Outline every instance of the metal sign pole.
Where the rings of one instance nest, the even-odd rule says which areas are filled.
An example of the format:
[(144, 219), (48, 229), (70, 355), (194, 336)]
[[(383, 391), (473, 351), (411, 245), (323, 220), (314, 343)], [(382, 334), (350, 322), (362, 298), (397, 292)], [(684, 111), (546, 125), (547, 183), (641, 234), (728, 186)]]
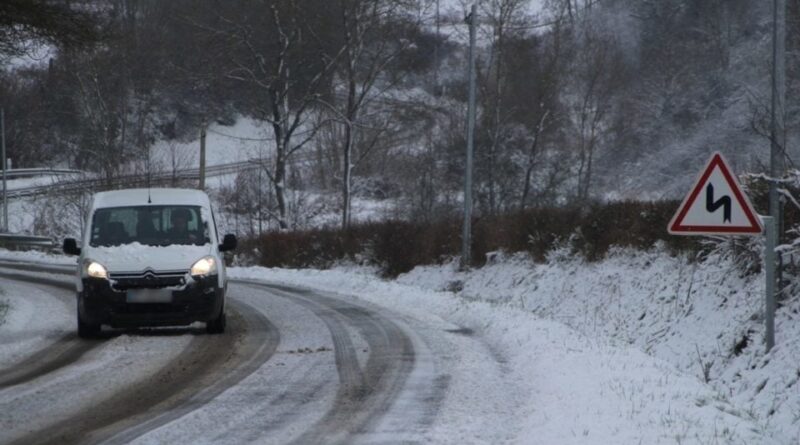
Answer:
[(2, 167), (3, 173), (2, 177), (3, 191), (3, 232), (9, 232), (8, 221), (8, 211), (7, 184), (6, 180), (7, 174), (7, 163), (5, 141), (4, 111), (4, 109), (0, 107), (0, 141), (2, 161)]
[(775, 303), (775, 269), (776, 263), (775, 259), (776, 237), (776, 219), (770, 216), (765, 216), (763, 219), (766, 231), (765, 255), (766, 292), (765, 299), (765, 334), (766, 352), (768, 352), (775, 346), (775, 330), (774, 325)]
[(200, 149), (199, 172), (199, 182), (198, 189), (204, 191), (205, 189), (206, 163), (206, 121), (204, 117), (202, 124), (200, 135)]

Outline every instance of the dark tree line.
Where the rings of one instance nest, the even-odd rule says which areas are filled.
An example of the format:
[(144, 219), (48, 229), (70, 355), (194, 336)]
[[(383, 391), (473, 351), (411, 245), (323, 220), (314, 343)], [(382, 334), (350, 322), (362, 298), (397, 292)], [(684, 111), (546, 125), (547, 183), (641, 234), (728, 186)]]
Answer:
[(90, 13), (70, 6), (69, 2), (48, 0), (4, 0), (0, 5), (0, 57), (19, 56), (31, 51), (35, 45), (45, 43), (74, 48), (96, 41), (100, 38), (94, 16)]
[[(266, 219), (267, 226), (285, 228), (304, 224), (301, 216), (324, 211), (302, 193), (331, 194), (342, 226), (350, 224), (352, 196), (395, 199), (405, 217), (430, 221), (458, 210), (462, 185), (466, 89), (464, 27), (458, 12), (442, 18), (452, 36), (437, 36), (431, 0), (173, 0), (35, 1), (11, 0), (0, 3), (0, 54), (21, 55), (36, 43), (56, 48), (45, 67), (21, 68), (0, 72), (0, 99), (7, 111), (9, 152), (17, 166), (59, 163), (99, 172), (111, 181), (121, 171), (149, 169), (149, 149), (155, 140), (190, 141), (209, 123), (231, 124), (240, 115), (260, 120), (270, 129), (258, 175), (242, 175), (236, 187), (270, 199), (231, 203), (231, 212)], [(481, 2), (478, 61), (479, 103), (476, 143), (476, 194), (478, 213), (497, 214), (526, 207), (585, 202), (608, 196), (631, 196), (632, 190), (668, 190), (676, 184), (667, 180), (703, 151), (722, 148), (741, 165), (757, 168), (766, 120), (766, 47), (768, 7), (744, 0), (548, 0), (538, 17), (529, 13), (529, 0), (489, 0)], [(789, 92), (796, 90), (797, 7), (790, 1), (789, 40)], [(790, 108), (789, 132), (797, 127)]]

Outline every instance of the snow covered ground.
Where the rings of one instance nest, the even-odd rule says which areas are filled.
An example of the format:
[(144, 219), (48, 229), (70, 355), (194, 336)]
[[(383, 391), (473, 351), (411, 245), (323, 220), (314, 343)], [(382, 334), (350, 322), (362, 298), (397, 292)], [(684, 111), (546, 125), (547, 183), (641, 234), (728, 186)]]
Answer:
[[(13, 364), (33, 351), (37, 351), (47, 344), (55, 341), (62, 336), (64, 331), (72, 329), (72, 318), (63, 314), (72, 314), (72, 310), (64, 300), (54, 300), (52, 296), (43, 291), (37, 292), (31, 292), (29, 288), (20, 286), (13, 282), (0, 279), (0, 325), (3, 341), (0, 341), (0, 371), (5, 369), (9, 364)], [(2, 305), (6, 308), (4, 312)]]
[(703, 262), (691, 262), (682, 257), (670, 257), (662, 248), (650, 251), (618, 250), (599, 263), (588, 263), (563, 251), (553, 253), (546, 264), (535, 264), (523, 257), (497, 257), (492, 264), (468, 274), (458, 273), (453, 266), (418, 268), (397, 281), (433, 289), (444, 289), (456, 282), (463, 288), (457, 293), (462, 299), (485, 301), (500, 307), (510, 307), (563, 323), (591, 338), (605, 338), (617, 345), (627, 345), (670, 363), (683, 373), (710, 383), (720, 397), (736, 406), (739, 414), (755, 421), (781, 443), (800, 443), (800, 393), (796, 385), (800, 372), (796, 359), (800, 354), (800, 326), (797, 322), (800, 303), (795, 298), (785, 302), (776, 315), (777, 346), (765, 356), (763, 319), (764, 275), (745, 276), (729, 259), (712, 257)]
[(14, 190), (31, 187), (49, 185), (61, 179), (61, 176), (51, 175), (44, 175), (40, 176), (26, 178), (10, 179), (6, 182), (7, 190)]
[[(206, 145), (206, 164), (210, 166), (245, 161), (261, 156), (267, 160), (272, 153), (273, 141), (271, 130), (267, 123), (248, 118), (239, 118), (233, 126), (226, 126), (213, 123), (207, 128)], [(199, 164), (200, 143), (198, 134), (196, 139), (186, 142), (158, 140), (151, 148), (151, 161), (155, 167), (169, 172), (173, 166), (179, 169), (184, 168), (197, 168)]]
[[(87, 193), (82, 201), (72, 197), (68, 201), (69, 205), (63, 205), (63, 197), (58, 195), (25, 197), (11, 199), (9, 205), (9, 232), (53, 236), (59, 238), (69, 236), (78, 238), (89, 198)], [(210, 167), (262, 158), (268, 162), (274, 150), (272, 131), (265, 123), (249, 118), (240, 116), (233, 125), (227, 126), (215, 122), (208, 127), (206, 146), (206, 165)], [(288, 189), (286, 197), (293, 226), (299, 228), (338, 226), (341, 217), (340, 194), (313, 190)], [(220, 197), (219, 191), (237, 187), (237, 172), (207, 178), (206, 186), (215, 209), (220, 230), (253, 236), (257, 231), (258, 224), (255, 212), (241, 215), (230, 213), (225, 209), (225, 197)], [(152, 169), (163, 173), (199, 167), (199, 134), (198, 137), (185, 142), (158, 140), (151, 148)], [(378, 221), (397, 216), (397, 201), (377, 199), (355, 195), (351, 203), (351, 219), (355, 222)], [(8, 181), (8, 190), (39, 186), (47, 186), (60, 180), (72, 180), (78, 177), (61, 175), (17, 179)], [(267, 207), (272, 191), (267, 178), (263, 176), (264, 203)], [(264, 216), (263, 226), (265, 230), (277, 227), (277, 222)], [(295, 161), (302, 165), (307, 159), (308, 151), (295, 154)]]
[[(514, 413), (515, 442), (564, 444), (753, 443), (797, 444), (800, 439), (800, 394), (796, 385), (800, 372), (796, 359), (800, 354), (800, 324), (796, 323), (798, 304), (786, 303), (777, 314), (777, 346), (769, 355), (764, 355), (761, 314), (763, 275), (743, 276), (729, 260), (715, 257), (696, 264), (657, 248), (650, 251), (617, 250), (604, 261), (590, 264), (563, 251), (553, 252), (545, 264), (536, 264), (523, 256), (495, 255), (486, 267), (462, 274), (452, 265), (419, 267), (393, 281), (380, 280), (370, 268), (343, 266), (328, 271), (271, 269), (257, 267), (229, 268), (230, 276), (308, 287), (375, 304), (412, 319), (456, 325), (460, 333), (483, 340), (506, 368), (507, 378), (520, 388), (524, 409)], [(69, 264), (71, 259), (44, 255), (0, 252), (0, 257)], [(463, 364), (479, 373), (479, 364)], [(475, 415), (466, 411), (457, 415)]]
[[(759, 369), (766, 362), (755, 334), (750, 347), (736, 359), (724, 359), (726, 351), (710, 352), (708, 343), (720, 344), (739, 335), (736, 314), (753, 312), (758, 303), (732, 302), (730, 310), (715, 309), (719, 295), (741, 286), (736, 301), (754, 298), (758, 280), (733, 282), (729, 287), (712, 287), (714, 275), (730, 266), (723, 263), (695, 272), (695, 278), (688, 280), (685, 259), (668, 257), (662, 252), (622, 252), (594, 266), (569, 257), (553, 257), (547, 265), (536, 265), (521, 257), (504, 259), (468, 274), (457, 273), (452, 266), (419, 268), (393, 282), (380, 281), (369, 270), (344, 268), (328, 271), (248, 268), (231, 270), (231, 275), (312, 287), (350, 295), (418, 317), (438, 317), (461, 326), (464, 332), (481, 337), (502, 355), (513, 378), (527, 387), (528, 409), (522, 416), (521, 442), (570, 444), (707, 443), (797, 443), (797, 404), (800, 399), (789, 378), (797, 369), (792, 359), (792, 342), (775, 349), (770, 369)], [(711, 384), (703, 383), (700, 361), (719, 363), (713, 370)], [(695, 311), (681, 302), (666, 301), (687, 291)], [(773, 374), (772, 383), (760, 384), (759, 379)], [(649, 287), (663, 290), (663, 294), (651, 293)], [(775, 405), (776, 412), (770, 415), (769, 404)], [(455, 293), (444, 289), (463, 287)]]

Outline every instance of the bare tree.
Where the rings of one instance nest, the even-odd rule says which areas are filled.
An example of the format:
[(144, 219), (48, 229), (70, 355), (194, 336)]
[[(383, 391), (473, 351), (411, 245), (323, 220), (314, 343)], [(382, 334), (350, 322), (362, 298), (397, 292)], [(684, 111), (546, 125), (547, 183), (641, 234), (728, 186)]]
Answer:
[[(480, 29), (489, 45), (478, 61), (478, 79), (480, 91), (480, 103), (476, 153), (478, 161), (476, 175), (478, 187), (477, 200), (490, 215), (518, 203), (519, 178), (513, 157), (514, 148), (523, 142), (525, 125), (518, 117), (528, 105), (515, 100), (514, 94), (521, 93), (512, 89), (515, 59), (519, 57), (516, 53), (516, 46), (527, 39), (526, 32), (533, 22), (527, 11), (528, 2), (524, 0), (493, 0), (482, 3), (480, 14), (485, 19)], [(530, 84), (530, 78), (525, 82)]]
[(589, 198), (596, 152), (604, 136), (607, 132), (613, 108), (615, 88), (624, 81), (621, 61), (614, 40), (588, 18), (581, 22), (581, 27), (573, 29), (575, 49), (569, 84), (572, 94), (568, 106), (569, 117), (576, 133), (574, 144), (577, 156), (576, 187), (575, 197), (579, 201), (584, 201)]
[[(286, 193), (287, 167), (290, 157), (312, 140), (316, 131), (316, 127), (300, 135), (298, 130), (310, 122), (308, 118), (325, 82), (334, 68), (340, 54), (324, 53), (317, 44), (313, 27), (304, 21), (296, 1), (264, 1), (269, 13), (269, 20), (246, 21), (241, 16), (236, 19), (220, 16), (221, 22), (226, 25), (226, 29), (207, 28), (213, 33), (224, 36), (228, 45), (222, 49), (230, 55), (230, 68), (226, 74), (227, 78), (246, 83), (258, 93), (253, 108), (259, 118), (268, 122), (272, 129), (275, 149), (271, 164), (262, 166), (273, 187), (277, 205), (277, 219), (281, 229), (288, 229)], [(268, 27), (269, 32), (257, 31), (256, 25)], [(311, 52), (315, 52), (316, 60), (310, 60)]]
[(319, 100), (334, 116), (335, 120), (343, 126), (341, 146), (342, 160), (342, 211), (341, 228), (347, 228), (351, 221), (352, 170), (377, 141), (374, 137), (371, 143), (367, 143), (359, 158), (354, 158), (353, 153), (358, 131), (363, 125), (364, 109), (370, 106), (370, 102), (393, 85), (393, 80), (381, 77), (392, 63), (409, 48), (412, 40), (404, 37), (403, 23), (407, 18), (407, 13), (416, 2), (412, 0), (399, 1), (381, 0), (339, 0), (341, 19), (340, 25), (343, 34), (342, 57), (339, 73), (344, 85), (343, 91), (344, 99), (333, 103), (323, 100)]
[(102, 170), (108, 186), (112, 184), (126, 158), (127, 130), (128, 121), (126, 115), (127, 109), (122, 98), (110, 95), (103, 86), (99, 71), (91, 59), (86, 58), (81, 68), (76, 68), (74, 75), (78, 88), (78, 108), (83, 119), (84, 129), (83, 146), (79, 147), (81, 151), (89, 156), (86, 160), (98, 166)]

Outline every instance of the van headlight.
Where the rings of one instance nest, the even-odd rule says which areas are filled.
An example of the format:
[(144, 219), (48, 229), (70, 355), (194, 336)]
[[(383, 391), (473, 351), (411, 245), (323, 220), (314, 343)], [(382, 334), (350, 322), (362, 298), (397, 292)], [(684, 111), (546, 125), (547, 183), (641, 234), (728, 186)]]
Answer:
[(107, 279), (108, 277), (107, 269), (99, 263), (94, 261), (89, 261), (85, 268), (85, 272), (88, 277), (104, 279)]
[(214, 258), (210, 256), (202, 258), (193, 264), (191, 268), (190, 273), (193, 277), (198, 277), (211, 275), (216, 274), (217, 270), (216, 262)]

